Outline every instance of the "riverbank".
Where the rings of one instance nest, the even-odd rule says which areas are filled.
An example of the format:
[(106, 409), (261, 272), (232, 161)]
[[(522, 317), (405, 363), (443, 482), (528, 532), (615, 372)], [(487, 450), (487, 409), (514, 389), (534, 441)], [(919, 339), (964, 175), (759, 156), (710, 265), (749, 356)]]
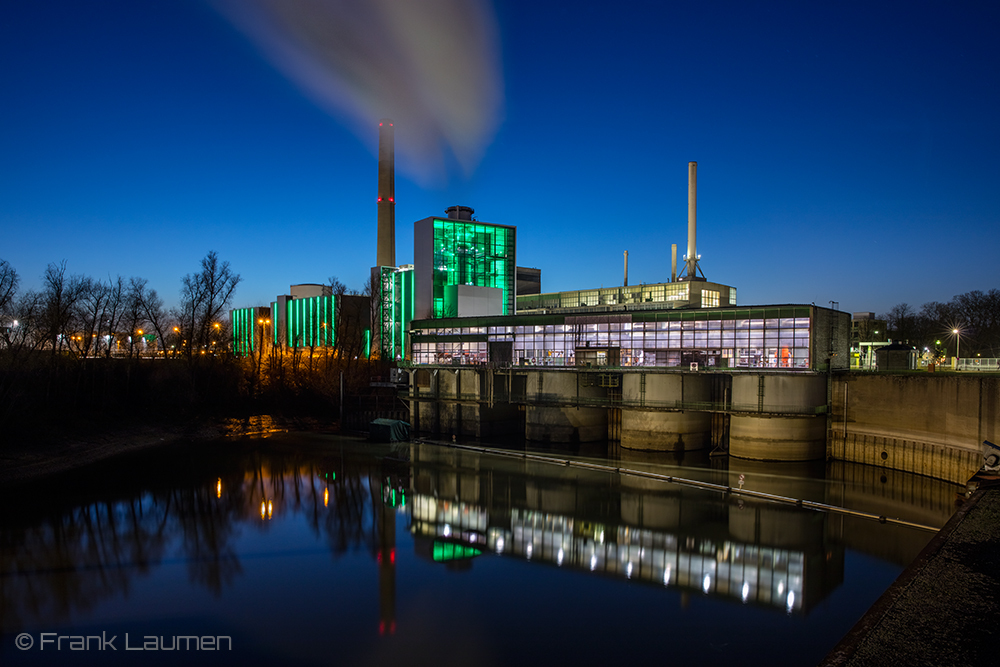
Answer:
[(339, 425), (335, 422), (306, 417), (286, 418), (263, 415), (253, 415), (239, 418), (214, 418), (177, 423), (145, 423), (117, 424), (113, 427), (95, 424), (81, 424), (74, 428), (50, 427), (40, 430), (39, 436), (6, 443), (0, 451), (0, 484), (6, 485), (30, 483), (54, 475), (67, 472), (122, 455), (173, 444), (209, 441), (225, 437), (250, 437), (290, 431), (309, 431), (327, 433), (339, 432)]
[(980, 487), (874, 605), (826, 658), (821, 667), (856, 667), (894, 664), (905, 665), (996, 665), (997, 641), (1000, 631), (995, 622), (1000, 616), (1000, 478), (990, 476), (982, 478)]

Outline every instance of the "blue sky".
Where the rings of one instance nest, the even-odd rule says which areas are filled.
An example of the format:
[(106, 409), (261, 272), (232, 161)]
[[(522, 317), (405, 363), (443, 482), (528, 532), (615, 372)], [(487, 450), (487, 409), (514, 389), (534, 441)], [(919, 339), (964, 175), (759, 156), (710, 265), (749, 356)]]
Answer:
[[(308, 88), (241, 21), (239, 0), (174, 2), (0, 2), (0, 255), (17, 269), (25, 288), (38, 287), (46, 264), (65, 260), (71, 274), (145, 276), (169, 303), (177, 299), (182, 275), (198, 270), (199, 259), (214, 249), (243, 277), (234, 306), (266, 303), (293, 283), (325, 281), (331, 274), (359, 289), (375, 259), (377, 120), (393, 115), (401, 158), (396, 177), (397, 262), (412, 261), (412, 222), (458, 204), (473, 206), (480, 220), (518, 226), (518, 264), (541, 268), (544, 291), (620, 285), (623, 251), (629, 250), (629, 284), (669, 280), (671, 242), (686, 248), (687, 162), (699, 161), (698, 248), (707, 279), (736, 286), (741, 304), (837, 302), (842, 310), (884, 312), (898, 302), (945, 301), (968, 290), (998, 288), (1000, 241), (1000, 42), (995, 37), (1000, 11), (995, 3), (496, 2), (479, 19), (487, 32), (465, 42), (457, 29), (442, 36), (411, 20), (373, 27), (413, 25), (423, 33), (393, 35), (420, 50), (446, 43), (453, 62), (472, 66), (436, 79), (434, 60), (415, 77), (370, 67), (356, 90), (325, 98), (323, 78)], [(357, 12), (349, 32), (366, 44), (366, 16)], [(451, 11), (464, 0), (437, 0), (437, 11)], [(419, 133), (421, 148), (407, 145)], [(391, 14), (393, 0), (379, 2)]]

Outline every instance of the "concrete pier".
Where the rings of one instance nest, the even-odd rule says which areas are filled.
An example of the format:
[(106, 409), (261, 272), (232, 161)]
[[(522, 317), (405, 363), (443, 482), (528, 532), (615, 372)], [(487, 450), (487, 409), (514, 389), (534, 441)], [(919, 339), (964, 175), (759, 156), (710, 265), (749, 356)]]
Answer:
[[(607, 389), (592, 381), (589, 374), (535, 371), (527, 374), (526, 395), (532, 399), (526, 408), (525, 425), (525, 438), (531, 441), (567, 443), (603, 441), (608, 438), (608, 409), (600, 404), (607, 400)], [(599, 407), (541, 407), (547, 404), (562, 402), (573, 399), (584, 405), (591, 403)]]
[[(822, 459), (826, 457), (826, 430), (827, 378), (821, 375), (801, 375), (752, 373), (734, 376), (732, 383), (732, 408), (742, 412), (731, 416), (729, 454), (734, 457), (770, 461), (804, 461)], [(819, 408), (823, 409), (821, 414), (817, 414)]]
[[(710, 444), (711, 428), (711, 414), (707, 412), (685, 411), (666, 412), (640, 409), (622, 408), (621, 446), (626, 449), (649, 451), (682, 451), (708, 448)], [(622, 397), (624, 405), (647, 405), (652, 408), (697, 403), (710, 404), (712, 400), (712, 376), (689, 373), (659, 374), (628, 373), (622, 376)]]

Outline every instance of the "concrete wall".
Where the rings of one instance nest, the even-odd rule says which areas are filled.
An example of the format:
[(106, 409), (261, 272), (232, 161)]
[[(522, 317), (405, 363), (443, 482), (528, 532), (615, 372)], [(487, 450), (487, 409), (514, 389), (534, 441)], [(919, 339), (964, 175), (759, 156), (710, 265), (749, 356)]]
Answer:
[(443, 435), (451, 435), (480, 438), (519, 434), (520, 418), (518, 407), (505, 402), (498, 402), (492, 405), (477, 402), (482, 398), (489, 398), (489, 384), (494, 378), (481, 369), (452, 368), (428, 371), (430, 380), (428, 385), (418, 387), (411, 377), (411, 391), (417, 391), (419, 396), (433, 397), (441, 400), (411, 401), (411, 414), (417, 417), (411, 425), (416, 432)]
[(845, 370), (850, 368), (850, 361), (851, 318), (850, 314), (821, 307), (813, 306), (813, 325), (811, 339), (811, 368), (824, 370), (828, 359), (832, 360), (830, 364), (834, 370)]
[[(816, 410), (826, 405), (827, 379), (825, 375), (792, 375), (754, 373), (734, 375), (732, 386), (732, 408), (745, 413), (731, 416), (729, 446), (730, 455), (740, 458), (768, 461), (804, 461), (822, 459), (826, 456), (825, 438), (827, 422), (825, 414), (815, 415)], [(795, 412), (800, 411), (803, 416), (779, 416), (765, 413)], [(754, 410), (763, 414), (753, 414)]]
[[(593, 442), (608, 439), (608, 409), (604, 407), (591, 408), (561, 407), (544, 407), (527, 405), (525, 420), (525, 437), (530, 441), (567, 443), (580, 442)], [(580, 399), (604, 400), (608, 396), (605, 388), (583, 382), (583, 374), (572, 372), (554, 372), (534, 371), (527, 374), (526, 397), (541, 403)]]
[(934, 375), (928, 374), (872, 375), (843, 374), (834, 376), (831, 429), (828, 441), (828, 458), (856, 462), (892, 469), (914, 472), (963, 484), (982, 466), (981, 448), (983, 439), (1000, 443), (1000, 378), (970, 375)]
[[(622, 448), (647, 451), (679, 451), (703, 449), (710, 446), (711, 426), (711, 414), (706, 412), (681, 411), (665, 412), (623, 408), (620, 440)], [(640, 404), (651, 406), (670, 406), (686, 403), (709, 403), (712, 399), (712, 376), (689, 373), (662, 374), (639, 372), (623, 373), (622, 384), (622, 397), (625, 404)]]

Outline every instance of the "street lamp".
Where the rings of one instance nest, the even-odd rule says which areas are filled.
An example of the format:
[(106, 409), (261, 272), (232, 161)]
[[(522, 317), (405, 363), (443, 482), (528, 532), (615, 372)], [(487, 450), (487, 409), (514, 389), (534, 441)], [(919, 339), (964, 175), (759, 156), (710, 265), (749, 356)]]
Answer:
[(960, 360), (960, 330), (957, 328), (953, 328), (952, 332), (956, 337), (956, 359)]

